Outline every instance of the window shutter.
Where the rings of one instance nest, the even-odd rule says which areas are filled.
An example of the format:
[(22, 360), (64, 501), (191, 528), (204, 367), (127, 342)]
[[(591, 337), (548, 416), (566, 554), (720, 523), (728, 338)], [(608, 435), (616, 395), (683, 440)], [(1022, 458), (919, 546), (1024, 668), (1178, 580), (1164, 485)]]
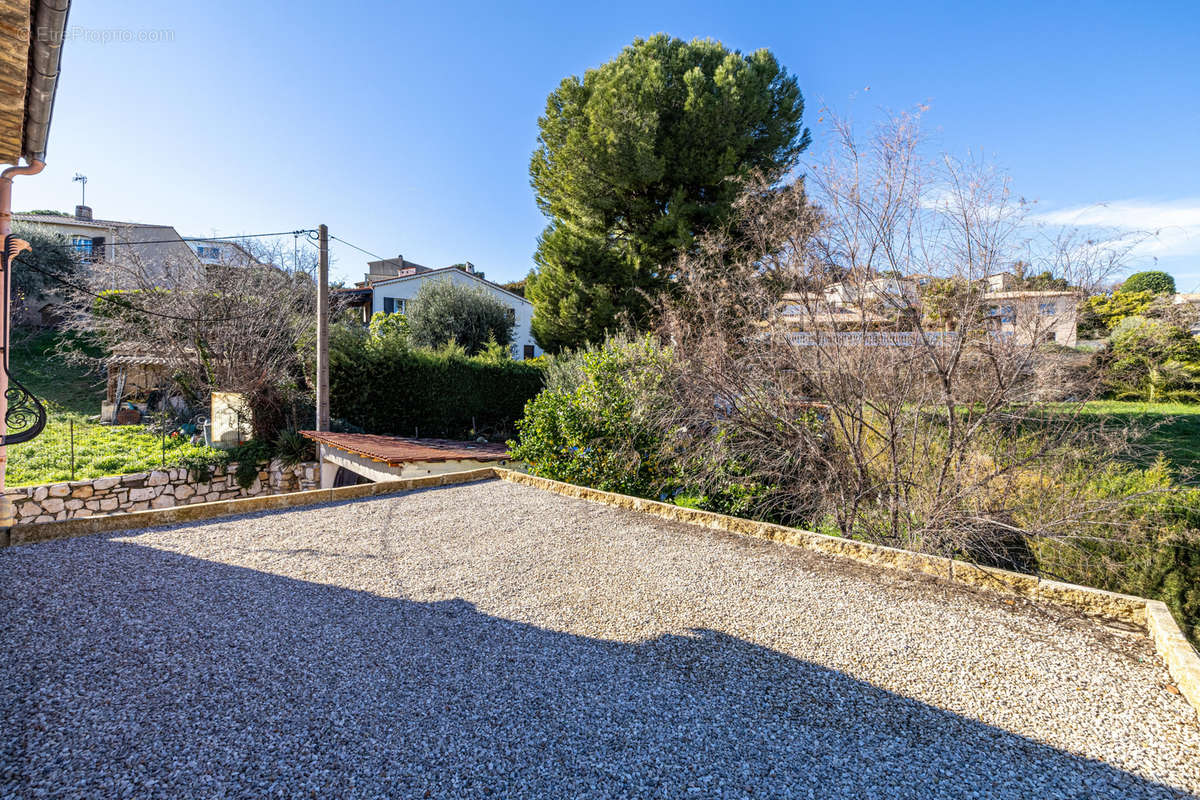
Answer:
[(105, 237), (92, 237), (91, 260), (97, 262), (105, 260)]

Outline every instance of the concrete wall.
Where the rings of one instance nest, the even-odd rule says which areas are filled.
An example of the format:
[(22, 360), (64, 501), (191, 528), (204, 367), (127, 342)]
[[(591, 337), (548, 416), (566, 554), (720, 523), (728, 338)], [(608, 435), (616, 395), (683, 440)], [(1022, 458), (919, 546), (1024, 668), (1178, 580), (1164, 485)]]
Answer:
[(47, 522), (173, 507), (183, 505), (316, 489), (320, 482), (320, 468), (314, 461), (284, 468), (279, 462), (273, 462), (258, 473), (256, 480), (246, 490), (237, 484), (235, 464), (214, 470), (209, 480), (197, 482), (186, 468), (173, 468), (64, 483), (14, 488), (4, 492), (12, 507), (16, 524)]

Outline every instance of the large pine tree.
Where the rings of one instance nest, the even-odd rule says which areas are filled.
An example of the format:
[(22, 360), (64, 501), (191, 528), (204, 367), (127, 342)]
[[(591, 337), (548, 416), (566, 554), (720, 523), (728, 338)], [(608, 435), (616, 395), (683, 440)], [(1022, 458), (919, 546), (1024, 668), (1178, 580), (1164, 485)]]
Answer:
[(690, 247), (697, 233), (726, 219), (738, 187), (725, 179), (758, 171), (773, 179), (787, 173), (810, 140), (802, 123), (803, 99), (796, 82), (765, 48), (745, 56), (709, 39), (687, 42), (660, 34), (628, 45), (617, 58), (578, 77), (567, 77), (549, 97), (530, 171), (539, 207), (551, 220), (541, 237), (526, 292), (535, 307), (534, 332), (542, 346), (551, 350), (597, 340), (626, 312), (635, 324), (645, 319), (647, 297), (663, 287), (680, 250)]

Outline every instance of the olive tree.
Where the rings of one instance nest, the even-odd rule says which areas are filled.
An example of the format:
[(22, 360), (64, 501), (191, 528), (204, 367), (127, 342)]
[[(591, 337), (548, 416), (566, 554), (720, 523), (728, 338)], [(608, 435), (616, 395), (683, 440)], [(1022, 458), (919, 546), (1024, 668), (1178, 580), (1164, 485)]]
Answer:
[(453, 342), (473, 355), (480, 352), (492, 341), (502, 346), (510, 345), (515, 324), (515, 312), (482, 287), (461, 285), (447, 278), (425, 281), (410, 304), (411, 309), (407, 315), (410, 341), (416, 346), (434, 348)]

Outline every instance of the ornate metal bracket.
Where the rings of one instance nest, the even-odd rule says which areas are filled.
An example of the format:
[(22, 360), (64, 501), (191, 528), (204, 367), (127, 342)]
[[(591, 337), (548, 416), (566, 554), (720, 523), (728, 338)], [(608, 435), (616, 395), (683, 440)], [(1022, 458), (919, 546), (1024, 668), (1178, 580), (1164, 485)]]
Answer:
[(7, 408), (5, 415), (5, 434), (0, 437), (0, 445), (13, 445), (31, 440), (39, 435), (45, 427), (48, 415), (45, 406), (22, 384), (13, 377), (8, 367), (8, 349), (10, 345), (10, 334), (7, 299), (10, 291), (10, 269), (12, 261), (19, 253), (30, 248), (28, 243), (8, 234), (1, 254), (3, 274), (2, 290), (4, 294), (3, 301), (3, 347), (2, 358), (4, 371), (8, 379), (8, 387), (5, 393)]
[(8, 373), (8, 388), (6, 392), (7, 410), (5, 415), (6, 433), (0, 439), (0, 443), (6, 446), (26, 442), (38, 436), (45, 427), (48, 417), (45, 405), (22, 384)]

